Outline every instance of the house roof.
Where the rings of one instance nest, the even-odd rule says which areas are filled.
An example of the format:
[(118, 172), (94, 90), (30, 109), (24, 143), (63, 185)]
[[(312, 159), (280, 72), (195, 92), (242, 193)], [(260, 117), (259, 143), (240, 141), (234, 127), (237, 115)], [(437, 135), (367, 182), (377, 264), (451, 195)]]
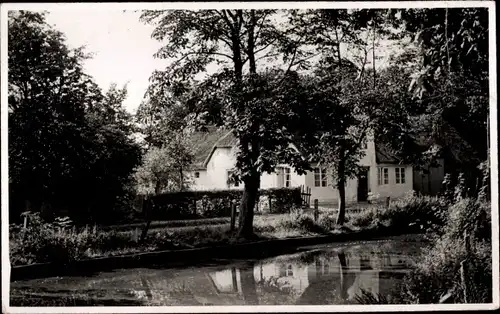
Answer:
[(228, 147), (232, 147), (237, 144), (237, 140), (232, 133), (232, 132), (225, 129), (210, 128), (206, 131), (202, 132), (194, 132), (190, 137), (190, 143), (194, 150), (194, 154), (193, 169), (206, 169), (206, 166), (211, 156), (216, 148)]
[(377, 142), (376, 141), (375, 146), (376, 164), (400, 164), (403, 160), (389, 150), (386, 145), (381, 142)]
[[(208, 162), (216, 148), (232, 148), (238, 144), (238, 140), (234, 135), (232, 131), (225, 129), (210, 128), (206, 131), (202, 132), (196, 132), (191, 135), (191, 144), (194, 149), (194, 158), (193, 169), (200, 170), (206, 169)], [(375, 145), (376, 163), (381, 164), (400, 164), (403, 160), (393, 153), (381, 142), (377, 142)]]

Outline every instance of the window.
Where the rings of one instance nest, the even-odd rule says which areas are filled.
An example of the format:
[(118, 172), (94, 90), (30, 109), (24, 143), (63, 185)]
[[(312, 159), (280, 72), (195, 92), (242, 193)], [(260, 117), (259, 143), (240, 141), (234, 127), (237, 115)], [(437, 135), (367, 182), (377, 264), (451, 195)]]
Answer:
[(367, 149), (367, 141), (365, 140), (363, 140), (360, 145), (361, 149), (363, 149), (363, 150)]
[(227, 171), (227, 181), (228, 187), (234, 186), (235, 187), (239, 187), (239, 181), (235, 180), (232, 176), (232, 171)]
[(200, 173), (199, 172), (195, 172), (195, 178), (199, 178), (200, 177)]
[(291, 177), (290, 168), (284, 168), (284, 184), (286, 188), (291, 187)]
[(325, 168), (315, 168), (314, 171), (315, 187), (326, 187), (327, 185), (327, 179), (326, 172), (327, 172)]
[(378, 170), (378, 185), (384, 185), (389, 184), (389, 178), (388, 171), (389, 169), (385, 167), (379, 167)]
[(396, 184), (405, 184), (405, 168), (403, 167), (397, 167), (396, 169), (395, 167)]
[(288, 265), (288, 266), (286, 270), (286, 276), (293, 276), (293, 270), (292, 265)]

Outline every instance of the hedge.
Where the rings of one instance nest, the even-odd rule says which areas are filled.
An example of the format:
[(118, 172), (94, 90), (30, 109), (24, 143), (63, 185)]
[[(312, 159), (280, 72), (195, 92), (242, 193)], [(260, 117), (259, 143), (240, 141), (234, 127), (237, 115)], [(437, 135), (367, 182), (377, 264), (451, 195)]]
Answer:
[[(244, 190), (213, 190), (211, 191), (186, 191), (165, 193), (149, 197), (144, 197), (143, 207), (150, 208), (151, 219), (158, 220), (189, 219), (220, 217), (229, 217), (231, 213), (231, 203), (240, 201)], [(284, 213), (289, 212), (292, 208), (301, 206), (302, 202), (300, 188), (272, 188), (259, 190), (259, 197), (256, 207), (259, 212), (278, 213)]]

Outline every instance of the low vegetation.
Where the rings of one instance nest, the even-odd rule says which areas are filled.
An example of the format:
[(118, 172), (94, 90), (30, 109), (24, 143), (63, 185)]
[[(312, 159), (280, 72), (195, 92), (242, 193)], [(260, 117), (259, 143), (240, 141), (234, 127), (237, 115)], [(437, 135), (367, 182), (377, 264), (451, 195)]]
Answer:
[[(101, 230), (96, 227), (77, 229), (67, 222), (61, 223), (58, 219), (53, 223), (44, 222), (38, 214), (31, 214), (27, 228), (17, 225), (10, 225), (10, 238), (11, 260), (13, 265), (22, 265), (47, 262), (66, 262), (97, 257), (161, 250), (170, 250), (217, 245), (231, 244), (237, 242), (229, 228), (229, 221), (225, 219), (213, 219), (158, 222), (152, 226), (144, 240), (140, 243), (140, 224), (130, 225), (109, 230)], [(377, 208), (346, 216), (348, 221), (343, 227), (338, 227), (335, 223), (334, 213), (322, 213), (316, 222), (312, 213), (306, 213), (300, 209), (296, 209), (287, 214), (256, 216), (255, 221), (256, 238), (267, 239), (336, 234), (380, 227), (381, 223), (384, 227), (402, 228), (400, 232), (407, 232), (403, 224), (407, 226), (418, 221), (419, 214), (431, 206), (439, 207), (439, 199), (420, 198), (412, 196), (400, 201), (389, 209)]]
[(429, 248), (425, 249), (415, 268), (405, 279), (402, 289), (402, 296), (405, 302), (414, 304), (429, 303), (487, 303), (492, 302), (492, 284), (491, 204), (471, 199), (463, 199), (450, 206), (448, 219), (443, 229), (443, 233), (438, 237)]

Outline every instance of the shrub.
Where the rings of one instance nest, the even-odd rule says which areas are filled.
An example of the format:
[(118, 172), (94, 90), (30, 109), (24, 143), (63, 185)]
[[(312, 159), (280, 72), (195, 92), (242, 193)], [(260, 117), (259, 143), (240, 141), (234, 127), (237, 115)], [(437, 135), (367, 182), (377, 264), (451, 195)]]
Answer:
[(13, 265), (50, 262), (66, 263), (73, 260), (82, 259), (91, 255), (98, 251), (102, 252), (122, 249), (136, 245), (132, 238), (123, 233), (111, 232), (94, 233), (87, 230), (78, 232), (74, 229), (70, 230), (61, 228), (55, 224), (46, 223), (41, 219), (39, 213), (30, 215), (29, 223), (26, 229), (19, 226), (10, 228), (10, 239), (9, 243), (10, 247), (11, 261)]
[(271, 207), (269, 210), (270, 213), (288, 213), (294, 208), (302, 206), (302, 200), (300, 188), (272, 188), (270, 189), (261, 190), (260, 193), (261, 196), (266, 196), (271, 199)]
[(355, 226), (362, 227), (367, 227), (373, 224), (378, 218), (379, 213), (380, 209), (379, 209), (371, 208), (373, 209), (368, 209), (357, 213), (353, 213), (346, 215), (346, 221)]
[(486, 242), (480, 242), (471, 248), (471, 252), (467, 254), (463, 240), (445, 237), (440, 239), (430, 248), (423, 251), (422, 259), (410, 273), (404, 278), (402, 288), (402, 296), (406, 303), (419, 304), (438, 303), (442, 297), (448, 293), (452, 296), (449, 302), (458, 303), (464, 303), (464, 288), (462, 285), (460, 271), (460, 263), (465, 260), (466, 270), (466, 276), (465, 281), (468, 288), (467, 295), (467, 303), (484, 303), (491, 302), (492, 295), (491, 250), (491, 245)]
[[(231, 213), (231, 206), (232, 202), (237, 202), (241, 199), (243, 190), (215, 190), (213, 191), (189, 191), (165, 193), (151, 197), (148, 201), (154, 204), (153, 219), (158, 220), (185, 219), (190, 219), (202, 217), (228, 217)], [(302, 202), (300, 188), (273, 188), (259, 190), (259, 198), (258, 202), (261, 203), (260, 198), (271, 198), (271, 204), (270, 213), (287, 213), (293, 208), (301, 205)]]
[(277, 229), (281, 229), (289, 231), (292, 230), (296, 230), (304, 232), (321, 233), (326, 233), (327, 231), (320, 225), (315, 222), (311, 216), (302, 213), (301, 214), (299, 210), (295, 210), (291, 212), (291, 213), (280, 218), (276, 226)]
[(320, 215), (318, 222), (318, 225), (322, 227), (323, 229), (328, 230), (333, 230), (336, 225), (336, 218), (331, 215)]
[(445, 229), (447, 236), (454, 238), (460, 238), (464, 236), (464, 233), (478, 240), (486, 240), (491, 239), (491, 203), (487, 202), (480, 202), (474, 199), (466, 198), (468, 199), (463, 199), (451, 206), (449, 210), (449, 219)]
[[(438, 303), (443, 296), (448, 295), (446, 302), (461, 303), (487, 303), (492, 301), (492, 276), (491, 241), (491, 208), (489, 203), (483, 203), (473, 199), (462, 199), (450, 206), (448, 212), (449, 216), (441, 234), (429, 248), (423, 250), (421, 259), (411, 273), (405, 277), (401, 295), (407, 303)], [(461, 263), (463, 263), (465, 270), (464, 286), (461, 276)], [(465, 239), (464, 234), (470, 236)]]

